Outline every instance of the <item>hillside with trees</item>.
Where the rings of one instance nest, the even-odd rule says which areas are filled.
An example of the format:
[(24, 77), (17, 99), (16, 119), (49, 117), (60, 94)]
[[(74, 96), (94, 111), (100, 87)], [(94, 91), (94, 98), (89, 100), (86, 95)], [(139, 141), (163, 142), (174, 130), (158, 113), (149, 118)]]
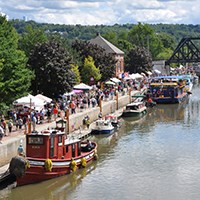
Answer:
[(95, 82), (99, 81), (103, 82), (109, 79), (115, 75), (115, 61), (112, 56), (105, 53), (104, 49), (96, 45), (92, 45), (89, 40), (96, 37), (96, 33), (100, 33), (104, 38), (124, 52), (125, 58), (125, 70), (134, 73), (138, 72), (140, 73), (152, 69), (152, 60), (163, 59), (168, 59), (171, 55), (178, 42), (184, 37), (200, 37), (200, 25), (172, 25), (160, 24), (154, 25), (138, 23), (139, 24), (126, 24), (122, 25), (116, 24), (112, 26), (100, 25), (96, 26), (65, 25), (37, 23), (33, 21), (21, 21), (17, 20), (7, 21), (4, 16), (0, 16), (0, 36), (1, 40), (0, 51), (0, 81), (1, 93), (0, 110), (4, 109), (10, 105), (16, 98), (23, 96), (29, 92), (34, 94), (41, 93), (53, 98), (71, 90), (74, 85), (82, 81), (89, 84), (89, 78), (93, 77)]
[[(105, 35), (106, 34), (111, 33), (117, 36), (117, 38), (121, 38), (125, 36), (127, 32), (131, 30), (134, 26), (137, 26), (137, 24), (124, 24), (122, 25), (116, 24), (112, 26), (100, 25), (89, 26), (75, 25), (61, 25), (57, 24), (37, 23), (33, 21), (12, 20), (11, 22), (16, 29), (19, 34), (23, 33), (24, 32), (27, 25), (29, 25), (33, 27), (34, 28), (41, 28), (46, 31), (53, 33), (53, 32), (57, 32), (61, 33), (64, 37), (66, 37), (71, 40), (76, 39), (85, 40), (89, 40), (95, 37), (97, 33), (101, 33), (101, 35)], [(188, 24), (190, 25), (182, 24), (149, 24), (149, 25), (155, 32), (159, 34), (161, 33), (165, 33), (173, 37), (174, 37), (175, 41), (178, 42), (184, 37), (200, 37), (200, 25), (196, 25)]]

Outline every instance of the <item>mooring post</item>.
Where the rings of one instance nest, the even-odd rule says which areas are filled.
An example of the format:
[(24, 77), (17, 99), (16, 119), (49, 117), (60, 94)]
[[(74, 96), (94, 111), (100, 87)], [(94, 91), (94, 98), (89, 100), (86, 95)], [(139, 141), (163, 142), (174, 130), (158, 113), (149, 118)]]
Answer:
[(118, 91), (116, 91), (116, 110), (118, 110), (119, 106), (119, 101), (118, 103), (119, 98)]
[(66, 112), (66, 123), (67, 121), (66, 128), (66, 134), (69, 134), (69, 126), (70, 128), (69, 123), (69, 109), (67, 107)]

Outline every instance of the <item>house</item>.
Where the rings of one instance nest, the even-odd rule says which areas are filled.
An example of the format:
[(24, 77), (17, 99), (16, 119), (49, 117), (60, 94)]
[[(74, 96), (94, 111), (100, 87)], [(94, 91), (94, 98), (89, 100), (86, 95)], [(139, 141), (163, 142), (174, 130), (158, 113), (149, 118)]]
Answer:
[(107, 54), (111, 54), (117, 62), (116, 63), (116, 77), (119, 77), (123, 72), (124, 74), (124, 52), (119, 49), (104, 38), (99, 34), (98, 34), (96, 38), (90, 40), (91, 45), (92, 44), (95, 44), (103, 48)]

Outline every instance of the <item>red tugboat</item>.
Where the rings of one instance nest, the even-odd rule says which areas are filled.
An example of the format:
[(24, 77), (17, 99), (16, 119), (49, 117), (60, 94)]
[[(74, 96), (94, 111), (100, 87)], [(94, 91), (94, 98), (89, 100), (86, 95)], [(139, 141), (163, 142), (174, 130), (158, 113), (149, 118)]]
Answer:
[(97, 143), (88, 141), (86, 142), (82, 141), (76, 138), (66, 138), (65, 133), (58, 130), (47, 130), (37, 133), (33, 133), (26, 135), (26, 157), (18, 156), (12, 158), (9, 168), (10, 173), (15, 175), (17, 182), (17, 186), (25, 185), (39, 182), (54, 178), (60, 176), (68, 174), (73, 171), (77, 168), (86, 167), (87, 163), (98, 157), (97, 156)]

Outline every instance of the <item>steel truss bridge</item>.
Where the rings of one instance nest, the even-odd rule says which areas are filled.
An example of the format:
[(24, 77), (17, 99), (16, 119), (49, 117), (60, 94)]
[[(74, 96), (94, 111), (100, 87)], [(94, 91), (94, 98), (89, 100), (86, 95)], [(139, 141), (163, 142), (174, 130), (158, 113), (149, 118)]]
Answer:
[(172, 63), (178, 63), (182, 64), (191, 63), (200, 63), (200, 38), (198, 37), (194, 37), (190, 38), (184, 38), (180, 41), (178, 45), (174, 51), (171, 57), (166, 61), (165, 62), (165, 66), (168, 65), (170, 65)]

